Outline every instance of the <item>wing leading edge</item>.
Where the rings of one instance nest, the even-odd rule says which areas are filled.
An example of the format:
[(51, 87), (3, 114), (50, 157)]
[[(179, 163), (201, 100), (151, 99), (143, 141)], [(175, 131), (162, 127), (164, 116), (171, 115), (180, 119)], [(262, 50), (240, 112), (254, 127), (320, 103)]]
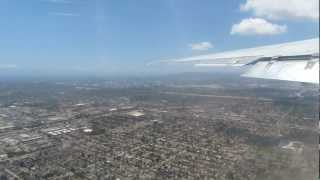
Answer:
[(319, 84), (319, 38), (306, 40), (259, 47), (225, 52), (213, 54), (192, 57), (172, 60), (173, 62), (180, 63), (192, 63), (198, 67), (208, 67), (241, 66), (251, 66), (242, 76), (248, 77), (281, 80), (294, 81)]

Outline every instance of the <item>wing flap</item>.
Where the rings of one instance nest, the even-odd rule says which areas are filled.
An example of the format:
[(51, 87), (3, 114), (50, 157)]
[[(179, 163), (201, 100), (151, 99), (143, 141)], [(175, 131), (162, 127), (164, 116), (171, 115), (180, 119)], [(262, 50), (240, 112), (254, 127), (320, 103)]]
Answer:
[(205, 67), (207, 66), (211, 67), (218, 66), (242, 66), (256, 61), (260, 59), (262, 57), (258, 56), (243, 56), (243, 57), (225, 58), (220, 58), (213, 60), (215, 61), (210, 60), (206, 61), (202, 60), (197, 62), (195, 62), (195, 66)]
[(262, 61), (258, 62), (251, 66), (242, 76), (248, 77), (268, 79), (294, 81), (312, 83), (319, 84), (319, 59), (314, 59), (312, 60), (287, 61)]
[(178, 59), (173, 59), (169, 61), (165, 61), (163, 62), (184, 63), (191, 63), (198, 67), (221, 67), (228, 66), (232, 67), (243, 66), (251, 66), (243, 76), (258, 78), (282, 80), (303, 82), (319, 84), (319, 38), (315, 38), (306, 40), (258, 47), (224, 52), (184, 58)]
[(229, 61), (227, 60), (244, 59), (251, 59), (265, 57), (293, 56), (306, 55), (312, 54), (319, 53), (319, 38), (311, 39), (300, 41), (285, 43), (273, 45), (262, 46), (253, 48), (243, 49), (212, 54), (203, 55), (184, 58), (179, 59), (175, 59), (169, 60), (178, 63), (201, 63), (210, 61), (215, 63), (218, 61), (224, 60)]

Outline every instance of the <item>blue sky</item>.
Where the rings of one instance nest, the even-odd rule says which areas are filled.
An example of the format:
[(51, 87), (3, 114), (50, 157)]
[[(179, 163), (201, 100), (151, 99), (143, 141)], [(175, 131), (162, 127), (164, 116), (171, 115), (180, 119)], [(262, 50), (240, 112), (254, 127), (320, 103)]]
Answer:
[[(148, 0), (133, 1), (129, 0), (0, 0), (0, 72), (44, 74), (114, 74), (165, 71), (156, 67), (145, 67), (146, 63), (151, 61), (196, 55), (269, 44), (306, 39), (319, 36), (319, 29), (318, 0), (283, 0), (279, 2), (275, 0), (227, 0), (223, 1), (203, 0), (160, 0), (156, 1)], [(267, 28), (261, 29), (262, 26)]]

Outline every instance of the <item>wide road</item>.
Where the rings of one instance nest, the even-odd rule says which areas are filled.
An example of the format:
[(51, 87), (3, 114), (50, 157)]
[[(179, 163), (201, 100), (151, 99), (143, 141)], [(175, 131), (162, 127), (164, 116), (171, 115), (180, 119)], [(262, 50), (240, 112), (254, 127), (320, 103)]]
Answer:
[(195, 96), (202, 97), (219, 98), (228, 99), (245, 100), (253, 100), (266, 101), (270, 101), (271, 103), (272, 99), (264, 98), (247, 97), (241, 96), (226, 96), (220, 95), (206, 94), (202, 94), (192, 93), (176, 92), (168, 91), (166, 92), (162, 92), (161, 94), (173, 95), (188, 96)]

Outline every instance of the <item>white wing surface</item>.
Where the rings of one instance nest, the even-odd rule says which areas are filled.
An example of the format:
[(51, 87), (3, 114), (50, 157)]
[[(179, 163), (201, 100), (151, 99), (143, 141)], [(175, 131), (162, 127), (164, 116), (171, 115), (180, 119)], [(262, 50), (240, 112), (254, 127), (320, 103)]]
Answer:
[(211, 67), (234, 66), (252, 66), (242, 75), (248, 77), (271, 79), (294, 81), (319, 84), (319, 38), (305, 40), (286, 43), (258, 47), (225, 52), (177, 59), (171, 61), (178, 63), (192, 63), (196, 66), (201, 67)]

